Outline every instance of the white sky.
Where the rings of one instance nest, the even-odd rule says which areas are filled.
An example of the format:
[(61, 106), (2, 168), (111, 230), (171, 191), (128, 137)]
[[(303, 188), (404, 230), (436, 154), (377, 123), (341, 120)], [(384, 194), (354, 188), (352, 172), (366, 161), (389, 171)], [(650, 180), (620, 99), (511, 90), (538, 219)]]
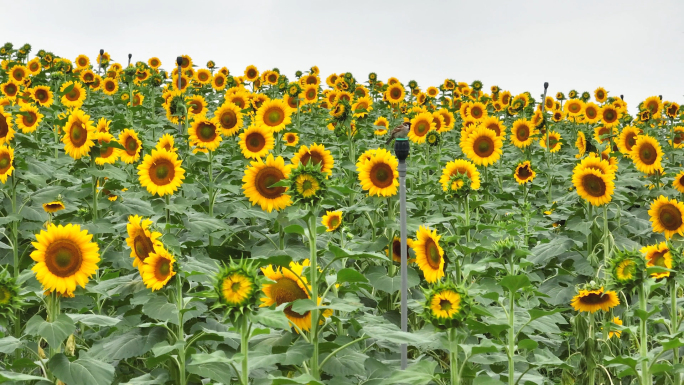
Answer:
[(102, 47), (116, 60), (125, 64), (129, 51), (136, 62), (157, 55), (168, 70), (177, 55), (188, 54), (202, 67), (210, 59), (239, 75), (249, 63), (262, 70), (277, 67), (292, 79), (295, 71), (318, 65), (322, 75), (351, 71), (359, 81), (365, 81), (369, 72), (375, 71), (382, 81), (393, 75), (405, 83), (414, 78), (423, 89), (440, 84), (446, 78), (469, 82), (479, 78), (487, 88), (495, 84), (514, 93), (529, 91), (536, 97), (542, 92), (544, 81), (549, 81), (549, 94), (572, 89), (592, 91), (602, 85), (614, 96), (624, 94), (632, 112), (638, 102), (649, 96), (662, 94), (664, 99), (684, 103), (684, 0), (558, 1), (384, 1), (317, 1), (313, 0), (269, 1), (146, 1), (142, 0), (94, 1), (0, 0), (3, 17), (0, 26), (0, 44), (10, 41), (17, 45), (29, 42), (33, 47), (33, 53), (42, 48), (73, 60), (82, 53), (94, 58)]

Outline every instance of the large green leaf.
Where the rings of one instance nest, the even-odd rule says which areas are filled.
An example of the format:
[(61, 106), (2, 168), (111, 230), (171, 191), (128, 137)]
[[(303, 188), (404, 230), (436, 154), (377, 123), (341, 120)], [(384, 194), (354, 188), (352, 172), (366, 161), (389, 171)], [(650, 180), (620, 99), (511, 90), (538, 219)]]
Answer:
[(45, 321), (41, 316), (37, 315), (33, 316), (27, 323), (25, 332), (30, 335), (37, 335), (43, 337), (51, 347), (58, 348), (63, 341), (77, 329), (72, 319), (61, 313), (54, 322)]
[(59, 352), (49, 360), (48, 366), (52, 374), (65, 383), (71, 385), (107, 385), (111, 384), (114, 377), (114, 367), (108, 363), (88, 358), (80, 358), (72, 362), (70, 362), (67, 356)]

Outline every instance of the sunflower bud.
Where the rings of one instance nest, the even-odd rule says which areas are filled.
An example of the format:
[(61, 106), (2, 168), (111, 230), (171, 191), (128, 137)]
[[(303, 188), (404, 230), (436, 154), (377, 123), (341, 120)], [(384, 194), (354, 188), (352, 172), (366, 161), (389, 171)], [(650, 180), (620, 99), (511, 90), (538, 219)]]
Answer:
[(230, 316), (242, 315), (249, 311), (256, 303), (259, 292), (256, 279), (256, 269), (248, 262), (235, 263), (231, 261), (229, 265), (224, 265), (217, 275), (215, 283), (215, 290), (218, 295), (220, 306), (225, 308), (227, 312)]
[(436, 327), (442, 329), (446, 329), (461, 326), (469, 316), (472, 300), (468, 295), (466, 289), (449, 282), (437, 284), (425, 292), (425, 299), (423, 317), (430, 322)]
[(288, 179), (292, 198), (294, 203), (299, 203), (315, 205), (324, 197), (327, 187), (327, 179), (326, 174), (321, 171), (321, 163), (310, 162), (300, 162), (298, 167), (292, 171)]
[(617, 252), (613, 258), (609, 262), (608, 272), (609, 271), (611, 280), (614, 286), (621, 289), (630, 289), (641, 283), (644, 278), (644, 272), (646, 271), (645, 260), (639, 252), (635, 250), (623, 250)]

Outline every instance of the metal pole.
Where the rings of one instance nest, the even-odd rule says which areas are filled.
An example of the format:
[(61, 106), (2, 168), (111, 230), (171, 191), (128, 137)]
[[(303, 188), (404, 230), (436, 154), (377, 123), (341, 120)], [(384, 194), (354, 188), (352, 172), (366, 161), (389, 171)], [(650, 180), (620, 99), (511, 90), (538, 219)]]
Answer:
[(102, 63), (103, 59), (104, 49), (100, 49), (100, 59), (98, 65), (99, 65), (99, 69), (98, 74), (103, 75), (102, 70)]
[[(182, 67), (183, 59), (180, 55), (177, 58), (177, 69), (178, 85), (177, 83), (178, 88), (182, 96), (182, 91), (181, 87), (182, 83)], [(178, 129), (179, 131), (179, 135), (183, 135), (182, 125), (183, 127), (182, 119), (179, 118), (179, 125)]]
[[(406, 161), (409, 151), (409, 141), (405, 138), (397, 138), (395, 141), (395, 154), (399, 161), (398, 167), (400, 191), (400, 233), (401, 277), (401, 329), (404, 333), (408, 331), (408, 309), (407, 305), (408, 287), (407, 268), (408, 264), (407, 235), (407, 220), (406, 197)], [(407, 366), (407, 344), (401, 344), (401, 369), (404, 370)]]

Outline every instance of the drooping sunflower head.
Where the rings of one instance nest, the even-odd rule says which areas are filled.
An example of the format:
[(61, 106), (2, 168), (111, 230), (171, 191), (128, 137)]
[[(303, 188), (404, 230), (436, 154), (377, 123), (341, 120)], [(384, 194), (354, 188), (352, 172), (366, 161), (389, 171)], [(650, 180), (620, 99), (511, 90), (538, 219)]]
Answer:
[(669, 199), (661, 195), (661, 196), (652, 203), (648, 212), (653, 229), (654, 232), (663, 233), (668, 240), (675, 234), (684, 235), (684, 203), (680, 202), (675, 199)]
[(60, 200), (56, 200), (56, 201), (47, 202), (42, 205), (44, 211), (51, 214), (65, 209), (65, 207), (64, 203)]
[(215, 289), (218, 295), (219, 301), (227, 310), (230, 313), (244, 314), (249, 309), (253, 307), (257, 301), (259, 293), (256, 276), (256, 270), (251, 264), (244, 262), (236, 263), (231, 261), (230, 265), (224, 265), (216, 276)]
[(465, 288), (454, 284), (450, 282), (439, 283), (426, 292), (423, 316), (436, 327), (441, 329), (458, 327), (462, 325), (469, 313), (470, 301), (466, 292)]
[(326, 232), (333, 232), (340, 228), (342, 221), (342, 211), (326, 211), (326, 215), (323, 216), (321, 221), (324, 226), (326, 226)]
[(645, 264), (645, 260), (639, 252), (635, 250), (618, 250), (608, 262), (611, 282), (616, 288), (625, 289), (631, 289), (636, 285), (640, 284), (643, 279), (646, 268)]
[[(644, 247), (640, 250), (644, 257), (646, 262), (646, 268), (656, 267), (668, 269), (672, 270), (674, 266), (673, 261), (673, 257), (667, 242), (660, 242), (659, 244), (651, 245)], [(650, 276), (656, 279), (671, 277), (671, 272), (669, 271), (652, 272)]]
[(416, 262), (423, 273), (428, 283), (434, 283), (444, 276), (444, 252), (442, 248), (439, 244), (439, 240), (441, 236), (437, 235), (437, 230), (431, 230), (427, 227), (420, 226), (413, 243), (412, 247), (416, 256)]
[(398, 179), (399, 174), (397, 170), (398, 166), (398, 162), (397, 158), (385, 149), (380, 148), (369, 154), (369, 160), (357, 163), (357, 170), (359, 173), (358, 177), (361, 183), (363, 189), (368, 191), (369, 195), (388, 197), (396, 195), (399, 186)]
[(166, 250), (160, 243), (155, 248), (139, 269), (142, 277), (143, 282), (147, 287), (154, 291), (162, 289), (176, 274), (174, 267), (176, 260), (173, 255)]
[(129, 221), (127, 227), (128, 238), (126, 238), (126, 243), (131, 249), (130, 257), (133, 259), (133, 266), (140, 269), (145, 262), (155, 251), (155, 246), (158, 247), (162, 246), (160, 238), (162, 234), (151, 229), (152, 220), (143, 218), (137, 215), (133, 215), (128, 217)]
[(515, 170), (514, 175), (515, 180), (520, 184), (522, 184), (533, 181), (537, 173), (532, 169), (529, 161), (522, 162), (524, 163), (519, 163)]
[(146, 155), (138, 167), (139, 181), (142, 187), (145, 187), (150, 194), (162, 196), (172, 194), (179, 189), (185, 178), (185, 170), (181, 167), (182, 161), (175, 152), (170, 152), (165, 149), (153, 149), (151, 153)]
[(586, 138), (585, 134), (581, 131), (578, 131), (576, 140), (575, 145), (578, 150), (578, 154), (574, 156), (578, 159), (584, 156), (587, 146)]
[(36, 263), (32, 269), (36, 274), (36, 278), (43, 286), (44, 290), (53, 291), (60, 293), (71, 293), (76, 289), (76, 285), (84, 287), (90, 278), (98, 268), (97, 264), (100, 260), (98, 244), (92, 241), (92, 236), (85, 230), (81, 230), (80, 226), (71, 224), (64, 226), (60, 225), (48, 224), (47, 228), (36, 235), (36, 242), (32, 243), (35, 249), (30, 256)]
[(618, 296), (615, 291), (606, 291), (603, 286), (599, 286), (594, 283), (578, 289), (578, 294), (573, 297), (571, 304), (576, 311), (593, 313), (599, 310), (608, 311), (612, 308), (620, 304)]

